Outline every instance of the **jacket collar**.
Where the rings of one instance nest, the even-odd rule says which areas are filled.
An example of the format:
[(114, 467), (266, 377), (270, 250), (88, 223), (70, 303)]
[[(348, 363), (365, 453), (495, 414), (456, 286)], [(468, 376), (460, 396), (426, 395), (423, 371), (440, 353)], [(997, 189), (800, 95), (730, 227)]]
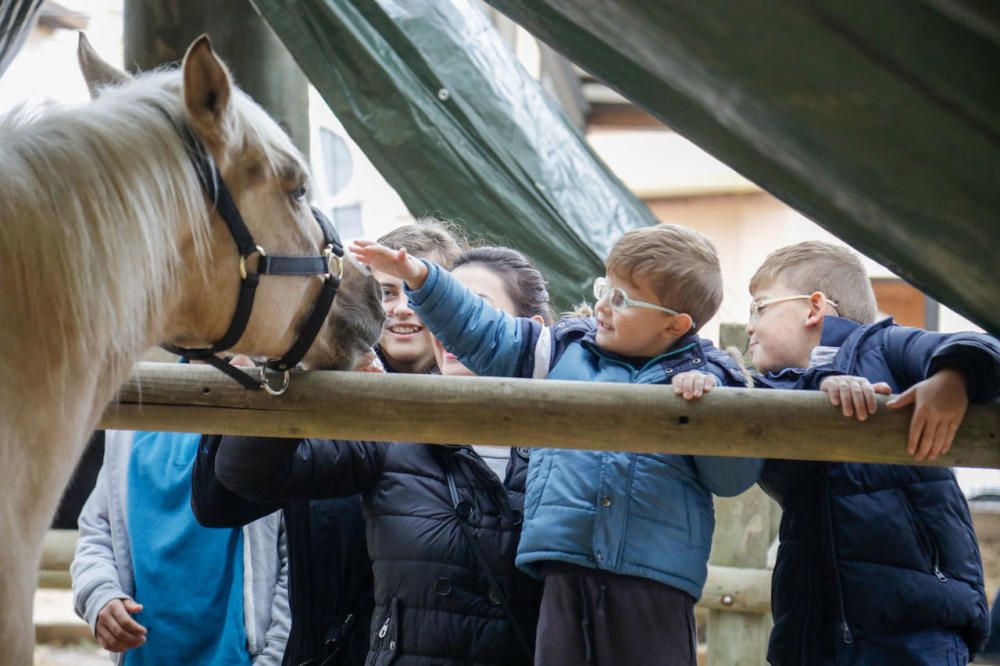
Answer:
[[(665, 368), (677, 365), (686, 361), (697, 359), (696, 365), (701, 364), (704, 359), (702, 347), (703, 340), (696, 334), (687, 334), (678, 339), (672, 347), (658, 356), (642, 359), (629, 358), (600, 348), (595, 342), (596, 330), (588, 331), (581, 341), (590, 351), (614, 363), (624, 365), (641, 374), (650, 368), (660, 364)], [(637, 365), (637, 361), (642, 361), (641, 366)]]
[[(840, 348), (831, 363), (842, 369), (852, 367), (859, 345), (873, 333), (895, 325), (893, 319), (889, 317), (874, 324), (864, 325), (854, 321), (828, 314), (824, 319), (819, 345), (825, 347)], [(757, 375), (767, 384), (772, 386), (776, 383), (795, 382), (808, 368), (787, 368), (776, 372), (769, 372), (762, 376)]]
[(819, 345), (827, 347), (841, 347), (850, 335), (861, 326), (860, 324), (854, 321), (831, 315), (824, 316)]

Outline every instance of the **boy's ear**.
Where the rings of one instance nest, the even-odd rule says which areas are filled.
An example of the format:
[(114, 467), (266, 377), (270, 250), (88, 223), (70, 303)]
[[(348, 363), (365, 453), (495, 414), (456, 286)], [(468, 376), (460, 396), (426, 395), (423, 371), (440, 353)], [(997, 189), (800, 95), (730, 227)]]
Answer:
[(805, 327), (810, 328), (817, 326), (821, 326), (826, 314), (826, 307), (828, 302), (825, 296), (822, 292), (816, 291), (811, 294), (809, 298), (809, 310), (805, 322)]
[(665, 327), (664, 331), (667, 336), (674, 338), (678, 338), (689, 332), (693, 325), (693, 320), (691, 316), (685, 313), (681, 313), (671, 318), (669, 324)]
[(534, 321), (535, 321), (543, 326), (545, 325), (545, 323), (544, 318), (540, 315), (533, 315), (529, 318)]

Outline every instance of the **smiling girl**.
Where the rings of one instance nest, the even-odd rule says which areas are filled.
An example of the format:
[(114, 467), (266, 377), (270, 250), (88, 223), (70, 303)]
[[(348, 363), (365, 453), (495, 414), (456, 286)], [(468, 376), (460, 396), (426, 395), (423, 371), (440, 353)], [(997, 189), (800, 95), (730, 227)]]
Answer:
[[(426, 373), (434, 368), (435, 360), (431, 334), (410, 307), (401, 279), (379, 271), (373, 271), (374, 276), (381, 286), (383, 306), (387, 314), (383, 332), (376, 350), (387, 372), (415, 373)], [(443, 223), (433, 218), (423, 218), (414, 223), (402, 226), (388, 233), (379, 240), (381, 244), (394, 249), (404, 248), (412, 255), (449, 267), (461, 253), (463, 245)]]

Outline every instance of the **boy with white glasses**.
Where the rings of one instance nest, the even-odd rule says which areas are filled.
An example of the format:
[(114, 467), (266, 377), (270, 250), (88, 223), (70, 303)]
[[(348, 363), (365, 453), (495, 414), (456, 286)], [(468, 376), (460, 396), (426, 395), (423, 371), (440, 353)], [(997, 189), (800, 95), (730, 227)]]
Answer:
[[(693, 608), (703, 589), (714, 526), (713, 495), (736, 496), (757, 481), (762, 462), (749, 459), (536, 448), (531, 454), (526, 493), (524, 522), (517, 560), (518, 566), (545, 580), (534, 663), (548, 666), (568, 664), (695, 665), (697, 644)], [(722, 299), (721, 270), (712, 243), (695, 231), (673, 224), (630, 231), (617, 242), (606, 261), (607, 277), (595, 281), (595, 317), (564, 320), (549, 329), (530, 319), (510, 317), (456, 282), (441, 268), (365, 241), (351, 248), (362, 262), (405, 280), (414, 310), (448, 350), (477, 375), (667, 385), (680, 371), (703, 370), (725, 385), (745, 386), (742, 369), (733, 359), (697, 336), (698, 326), (714, 316)]]

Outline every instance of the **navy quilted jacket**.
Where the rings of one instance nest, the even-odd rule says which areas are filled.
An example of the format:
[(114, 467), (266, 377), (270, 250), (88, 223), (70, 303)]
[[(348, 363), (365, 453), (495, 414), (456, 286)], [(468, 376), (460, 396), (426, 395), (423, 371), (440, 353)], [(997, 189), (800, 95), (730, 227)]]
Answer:
[[(988, 636), (989, 619), (981, 559), (967, 504), (950, 468), (842, 463), (823, 463), (767, 460), (760, 484), (783, 508), (778, 555), (772, 585), (773, 628), (767, 660), (774, 665), (805, 665), (816, 663), (816, 650), (821, 644), (933, 628), (953, 629), (962, 636), (973, 653), (981, 649)], [(835, 374), (857, 375), (888, 383), (896, 394), (945, 367), (960, 369), (967, 379), (970, 401), (995, 400), (1000, 388), (1000, 343), (988, 336), (970, 333), (944, 335), (895, 325), (889, 320), (866, 326), (835, 317), (826, 317), (820, 345), (840, 348), (831, 362), (807, 371), (789, 370), (760, 379), (764, 384), (776, 388), (817, 389), (823, 378)]]

